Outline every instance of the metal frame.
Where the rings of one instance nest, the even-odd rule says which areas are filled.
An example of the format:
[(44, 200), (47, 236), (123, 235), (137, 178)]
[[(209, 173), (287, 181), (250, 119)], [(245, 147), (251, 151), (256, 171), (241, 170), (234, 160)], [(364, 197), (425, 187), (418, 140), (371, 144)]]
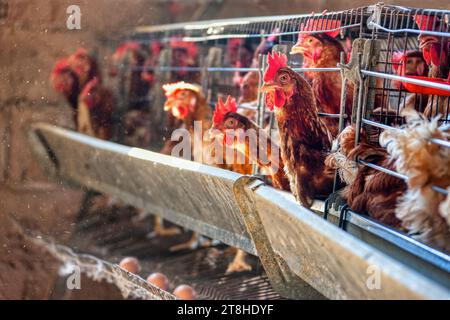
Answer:
[[(275, 34), (280, 40), (279, 49), (295, 42), (301, 23), (324, 18), (339, 19), (343, 25), (338, 29), (358, 37), (353, 43), (352, 57), (346, 65), (342, 55), (340, 65), (335, 68), (323, 68), (307, 69), (292, 65), (294, 70), (300, 72), (340, 72), (344, 83), (342, 91), (340, 114), (320, 114), (327, 117), (340, 117), (339, 127), (342, 131), (344, 124), (344, 108), (346, 84), (352, 81), (357, 89), (351, 122), (358, 128), (370, 126), (378, 130), (393, 128), (382, 121), (375, 121), (367, 116), (374, 108), (376, 79), (381, 79), (383, 83), (382, 92), (383, 98), (397, 94), (399, 103), (404, 92), (402, 89), (396, 91), (389, 87), (389, 81), (394, 80), (436, 88), (450, 90), (450, 86), (402, 77), (391, 73), (392, 65), (388, 58), (394, 50), (413, 47), (412, 37), (421, 33), (446, 37), (450, 37), (450, 30), (434, 30), (421, 32), (411, 20), (416, 13), (438, 16), (450, 15), (450, 11), (415, 9), (380, 4), (373, 6), (319, 15), (297, 15), (219, 20), (137, 28), (130, 39), (146, 44), (156, 40), (165, 43), (178, 36), (183, 41), (194, 42), (205, 48), (219, 45), (223, 47), (226, 40), (238, 38), (251, 40)], [(218, 235), (227, 243), (241, 248), (251, 253), (258, 253), (274, 286), (289, 296), (315, 296), (314, 290), (310, 290), (302, 281), (298, 282), (287, 260), (279, 257), (279, 253), (273, 247), (262, 217), (255, 207), (255, 195), (248, 194), (248, 183), (252, 184), (254, 179), (244, 178), (233, 181), (237, 177), (230, 174), (246, 229), (245, 237), (239, 239), (230, 234), (217, 232), (213, 225), (203, 224), (199, 227), (198, 221), (169, 214), (165, 217), (205, 234)], [(339, 227), (366, 241), (376, 248), (418, 272), (434, 280), (441, 280), (448, 290), (449, 283), (445, 281), (450, 271), (449, 256), (414, 240), (407, 236), (351, 211), (344, 207), (338, 213), (325, 211), (325, 216), (337, 221)], [(175, 67), (170, 65), (166, 48), (165, 59), (160, 60), (159, 66), (134, 68), (140, 70), (154, 70), (169, 79), (172, 71), (201, 72), (203, 88), (210, 102), (214, 97), (208, 92), (205, 84), (209, 83), (210, 73), (230, 75), (235, 72), (264, 71), (264, 57), (260, 57), (258, 67), (210, 66), (204, 64), (194, 67)], [(48, 128), (41, 126), (35, 130), (34, 138), (46, 151), (40, 150), (40, 158), (47, 157), (54, 160), (55, 166), (45, 164), (54, 175), (55, 171), (67, 180), (68, 173), (58, 172), (58, 157), (52, 152), (57, 152), (43, 136), (43, 131), (50, 136), (60, 135), (61, 141), (76, 140), (82, 145), (91, 144), (100, 149), (105, 149), (115, 154), (117, 148), (75, 136), (63, 131), (54, 132)], [(78, 177), (79, 183), (111, 193), (117, 192), (114, 186), (95, 183), (91, 184)], [(262, 94), (258, 94), (258, 123), (262, 124), (266, 110)], [(359, 160), (360, 164), (406, 179), (404, 176), (373, 164)], [(155, 207), (144, 203), (134, 195), (127, 195), (127, 199), (138, 204), (148, 205), (153, 213), (168, 208)], [(309, 279), (326, 297), (347, 297), (346, 294), (323, 292), (317, 286), (315, 279)], [(446, 148), (450, 147), (450, 142), (433, 138), (432, 142)], [(207, 174), (218, 174), (215, 170), (207, 168)], [(253, 186), (251, 192), (258, 192), (260, 185)], [(436, 191), (447, 194), (446, 190), (435, 187)], [(380, 64), (385, 68), (380, 72), (375, 67)], [(162, 161), (181, 163), (164, 158)], [(271, 129), (275, 123), (271, 114)], [(154, 99), (158, 107), (161, 99)], [(159, 162), (158, 158), (154, 156), (154, 163)], [(325, 32), (313, 30), (307, 33)], [(298, 293), (295, 287), (303, 287)], [(360, 131), (356, 129), (357, 135), (358, 142)], [(425, 267), (420, 271), (416, 266)], [(308, 210), (302, 208), (301, 214)]]
[[(287, 297), (318, 298), (322, 295), (331, 299), (364, 298), (430, 298), (441, 299), (450, 298), (450, 287), (436, 281), (432, 268), (415, 271), (410, 261), (400, 261), (387, 249), (384, 254), (378, 249), (338, 229), (295, 202), (292, 196), (269, 187), (254, 179), (223, 170), (184, 160), (111, 143), (45, 124), (35, 124), (30, 129), (30, 143), (40, 161), (44, 164), (52, 178), (87, 187), (115, 196), (138, 207), (143, 207), (167, 219), (261, 257), (265, 269), (275, 289)], [(383, 283), (381, 290), (370, 290), (366, 285), (366, 270), (372, 265), (379, 266)], [(193, 193), (187, 198), (173, 195), (184, 192), (185, 188), (198, 191), (203, 203)], [(168, 178), (164, 185), (154, 181), (155, 177)], [(220, 197), (220, 201), (204, 202), (205, 198)], [(168, 202), (160, 198), (165, 193)], [(288, 241), (291, 236), (299, 239)], [(181, 212), (175, 212), (180, 204)], [(215, 187), (207, 188), (212, 182)], [(169, 178), (179, 176), (178, 180)]]

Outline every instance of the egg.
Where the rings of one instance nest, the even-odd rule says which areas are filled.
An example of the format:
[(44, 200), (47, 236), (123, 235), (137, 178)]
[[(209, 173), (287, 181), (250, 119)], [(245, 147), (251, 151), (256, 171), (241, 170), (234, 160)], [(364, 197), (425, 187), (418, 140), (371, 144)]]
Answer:
[(123, 259), (122, 259), (119, 265), (121, 268), (126, 270), (131, 273), (137, 274), (141, 269), (138, 259), (137, 259), (133, 257), (127, 257)]
[(174, 290), (173, 294), (177, 297), (182, 300), (194, 300), (197, 298), (197, 294), (195, 290), (190, 286), (186, 285), (180, 285)]
[(169, 287), (169, 281), (167, 277), (164, 274), (160, 273), (154, 273), (150, 275), (149, 275), (146, 281), (158, 287), (163, 290), (167, 291)]

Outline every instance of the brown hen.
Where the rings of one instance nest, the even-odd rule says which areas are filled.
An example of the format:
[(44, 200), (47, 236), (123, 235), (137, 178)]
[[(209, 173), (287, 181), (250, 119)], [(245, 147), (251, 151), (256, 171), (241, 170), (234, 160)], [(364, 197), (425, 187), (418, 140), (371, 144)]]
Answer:
[(319, 117), (315, 98), (310, 84), (301, 76), (287, 66), (287, 57), (282, 54), (274, 53), (268, 56), (268, 67), (264, 77), (264, 83), (262, 90), (267, 93), (266, 102), (268, 109), (274, 110), (279, 129), (282, 159), (285, 164), (292, 191), (298, 201), (309, 208), (315, 198), (326, 198), (333, 191), (334, 172), (326, 167), (324, 162), (327, 154), (331, 148), (331, 135), (323, 121)]

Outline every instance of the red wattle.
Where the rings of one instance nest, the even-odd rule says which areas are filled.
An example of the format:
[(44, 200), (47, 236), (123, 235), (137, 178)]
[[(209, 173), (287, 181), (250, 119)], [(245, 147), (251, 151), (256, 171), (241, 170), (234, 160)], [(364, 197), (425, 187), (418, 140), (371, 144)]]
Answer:
[(321, 55), (322, 51), (322, 49), (315, 49), (313, 53), (313, 57), (312, 58), (315, 63), (317, 62)]
[(172, 108), (172, 112), (173, 116), (180, 119), (185, 119), (188, 114), (188, 108), (182, 105), (180, 105)]
[(283, 91), (279, 89), (276, 89), (275, 92), (274, 103), (275, 107), (280, 108), (284, 106), (286, 101), (286, 99), (285, 95)]
[(423, 51), (423, 55), (424, 59), (428, 65), (431, 63), (431, 57), (430, 53), (428, 49), (424, 49)]

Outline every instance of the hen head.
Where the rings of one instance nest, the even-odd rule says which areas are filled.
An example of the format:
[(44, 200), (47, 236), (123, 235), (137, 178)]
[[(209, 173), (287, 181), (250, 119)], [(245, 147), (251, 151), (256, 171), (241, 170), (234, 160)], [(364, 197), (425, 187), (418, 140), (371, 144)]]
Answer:
[(393, 66), (395, 73), (402, 76), (406, 75), (413, 76), (423, 76), (427, 74), (427, 67), (425, 63), (426, 62), (421, 52), (419, 51), (408, 51), (404, 53), (402, 52), (395, 52), (393, 56)]
[[(339, 20), (331, 19), (327, 17), (323, 17), (315, 18), (312, 12), (313, 17), (306, 22), (301, 24), (300, 27), (301, 32), (299, 35), (297, 43), (292, 48), (290, 54), (302, 54), (306, 63), (303, 64), (306, 66), (311, 67), (324, 57), (332, 57), (334, 61), (340, 59), (340, 53), (343, 49), (342, 45), (335, 39), (340, 33), (341, 22)], [(309, 31), (321, 31), (321, 33), (304, 33)]]
[(300, 34), (298, 41), (291, 50), (290, 54), (303, 54), (304, 58), (315, 63), (318, 61), (322, 54), (324, 48), (324, 44), (319, 37), (307, 34)]
[(55, 90), (62, 93), (66, 95), (70, 95), (74, 88), (77, 78), (66, 59), (60, 59), (56, 64), (52, 71), (50, 79), (52, 83)]
[[(195, 43), (191, 42), (186, 42), (181, 40), (177, 38), (171, 38), (170, 45), (172, 49), (172, 65), (178, 67), (191, 67), (196, 65), (196, 62), (198, 53), (198, 49)], [(189, 72), (186, 70), (180, 70), (176, 72), (179, 75), (185, 75)]]
[(282, 108), (291, 101), (291, 99), (296, 91), (297, 87), (297, 80), (298, 75), (291, 69), (287, 67), (287, 58), (284, 54), (275, 52), (268, 55), (268, 67), (264, 75), (264, 84), (260, 90), (266, 93), (266, 104), (270, 111)]
[(308, 65), (312, 67), (320, 62), (321, 66), (324, 62), (331, 62), (330, 66), (335, 67), (336, 61), (340, 61), (340, 53), (344, 51), (342, 45), (336, 40), (330, 36), (324, 33), (325, 34), (300, 34), (298, 41), (292, 48), (290, 54), (302, 54)]
[(138, 42), (134, 41), (129, 41), (123, 43), (116, 49), (111, 58), (111, 62), (109, 68), (109, 76), (114, 77), (118, 75), (119, 69), (118, 69), (120, 65), (125, 63), (125, 62), (129, 65), (134, 66), (139, 64), (145, 57), (144, 51), (142, 50), (141, 46)]
[(195, 113), (197, 111), (199, 99), (200, 91), (200, 87), (196, 85), (183, 82), (177, 82), (163, 85), (163, 89), (167, 98), (167, 99), (164, 105), (164, 110), (171, 113), (174, 117), (180, 120), (184, 120)]
[(224, 103), (219, 97), (218, 102), (215, 107), (213, 118), (213, 124), (210, 133), (211, 138), (215, 138), (224, 145), (230, 146), (242, 145), (245, 141), (244, 133), (249, 129), (255, 129), (255, 125), (246, 117), (238, 113), (237, 112), (237, 107), (236, 100), (229, 95)]
[[(446, 39), (443, 40), (439, 37), (433, 35), (419, 34), (419, 46), (423, 53), (423, 56), (428, 65), (432, 63), (434, 65), (439, 66), (441, 63), (441, 61), (445, 61), (447, 53), (447, 48), (448, 44)], [(440, 21), (433, 16), (421, 15), (416, 15), (415, 20), (420, 30), (425, 31), (435, 30), (439, 30)]]
[(248, 73), (243, 77), (242, 82), (240, 86), (240, 91), (241, 97), (240, 102), (251, 102), (257, 100), (258, 95), (259, 79), (259, 73), (257, 72), (252, 72), (254, 71)]
[(89, 79), (90, 75), (96, 67), (95, 59), (83, 48), (79, 48), (75, 53), (69, 56), (68, 60), (67, 60), (71, 67), (78, 76), (82, 84), (86, 83)]
[[(406, 52), (394, 52), (392, 60), (393, 65), (393, 69), (396, 74), (400, 76), (426, 76), (428, 73), (428, 67), (427, 63), (424, 58), (421, 51), (408, 51)], [(399, 90), (402, 86), (401, 81), (393, 81), (393, 85)]]

